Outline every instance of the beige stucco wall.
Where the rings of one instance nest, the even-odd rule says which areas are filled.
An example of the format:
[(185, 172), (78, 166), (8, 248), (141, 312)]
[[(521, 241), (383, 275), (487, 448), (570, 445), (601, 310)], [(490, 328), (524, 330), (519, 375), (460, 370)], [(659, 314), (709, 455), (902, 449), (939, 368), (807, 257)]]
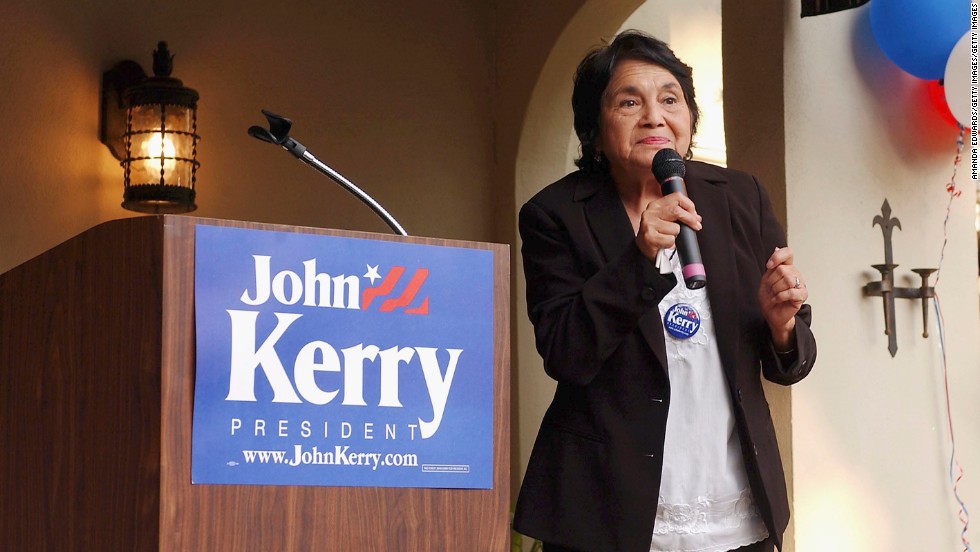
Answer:
[[(956, 131), (940, 120), (927, 101), (923, 83), (893, 66), (875, 45), (864, 8), (804, 20), (787, 13), (785, 60), (786, 196), (791, 239), (809, 286), (820, 353), (813, 375), (792, 391), (796, 538), (797, 552), (910, 552), (963, 549), (947, 474), (950, 449), (945, 413), (944, 384), (935, 311), (930, 311), (930, 338), (923, 339), (920, 302), (896, 300), (898, 351), (894, 359), (888, 353), (880, 298), (862, 298), (861, 287), (878, 275), (869, 265), (884, 262), (882, 232), (871, 224), (886, 197), (903, 228), (892, 233), (898, 286), (918, 286), (911, 268), (938, 266), (948, 197), (944, 189), (952, 174)], [(973, 195), (975, 186), (964, 163), (956, 180), (965, 193), (951, 204), (948, 238), (938, 290), (945, 320), (950, 392), (958, 457), (966, 476), (959, 486), (960, 497), (975, 510), (980, 504), (980, 365), (977, 288), (977, 253)]]

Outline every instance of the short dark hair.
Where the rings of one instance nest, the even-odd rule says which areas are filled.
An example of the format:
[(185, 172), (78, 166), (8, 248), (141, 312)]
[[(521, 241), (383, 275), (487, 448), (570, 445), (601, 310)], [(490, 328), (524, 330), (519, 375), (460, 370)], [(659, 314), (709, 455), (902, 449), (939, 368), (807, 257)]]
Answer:
[[(574, 162), (578, 167), (589, 172), (608, 173), (608, 166), (604, 158), (597, 160), (595, 154), (595, 144), (598, 137), (602, 96), (618, 63), (624, 60), (635, 60), (648, 62), (666, 68), (678, 81), (691, 114), (691, 136), (695, 135), (700, 114), (696, 101), (691, 67), (680, 61), (666, 43), (640, 31), (628, 30), (617, 35), (609, 44), (593, 49), (580, 63), (575, 74), (572, 101), (575, 131), (580, 142), (581, 157)], [(681, 153), (690, 158), (690, 151)]]

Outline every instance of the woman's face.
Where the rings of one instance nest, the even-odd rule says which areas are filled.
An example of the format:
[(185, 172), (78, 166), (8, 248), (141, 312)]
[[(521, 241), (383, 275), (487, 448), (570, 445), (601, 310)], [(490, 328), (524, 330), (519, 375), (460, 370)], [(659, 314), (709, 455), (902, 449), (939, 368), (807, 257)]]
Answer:
[(631, 177), (643, 179), (652, 177), (651, 166), (653, 157), (658, 150), (672, 148), (684, 157), (691, 146), (691, 114), (678, 81), (667, 69), (649, 62), (636, 60), (626, 60), (618, 63), (604, 92), (600, 110), (600, 135), (597, 146), (608, 159), (613, 178), (618, 181)]

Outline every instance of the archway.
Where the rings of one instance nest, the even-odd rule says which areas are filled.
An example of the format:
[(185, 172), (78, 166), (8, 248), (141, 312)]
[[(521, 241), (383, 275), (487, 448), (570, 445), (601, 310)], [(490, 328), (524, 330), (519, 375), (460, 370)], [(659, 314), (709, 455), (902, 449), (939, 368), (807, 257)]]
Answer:
[[(570, 104), (573, 72), (579, 60), (590, 48), (624, 28), (635, 27), (667, 40), (683, 60), (695, 67), (695, 75), (707, 68), (703, 58), (711, 53), (684, 51), (684, 46), (716, 39), (719, 52), (724, 48), (725, 84), (734, 90), (724, 92), (724, 101), (734, 100), (729, 112), (717, 115), (741, 130), (740, 141), (725, 140), (724, 125), (713, 131), (717, 137), (700, 151), (700, 159), (723, 164), (730, 158), (734, 166), (758, 174), (768, 186), (778, 217), (785, 221), (783, 134), (782, 124), (773, 123), (782, 118), (782, 70), (772, 70), (782, 62), (782, 7), (777, 0), (769, 0), (749, 10), (739, 6), (726, 11), (725, 26), (732, 32), (721, 41), (721, 10), (730, 0), (692, 2), (682, 6), (662, 0), (624, 1), (612, 5), (596, 0), (586, 1), (560, 34), (543, 65), (531, 95), (521, 129), (514, 174), (514, 205), (518, 210), (535, 192), (573, 170), (578, 145), (573, 131)], [(555, 384), (544, 372), (533, 342), (533, 331), (527, 319), (522, 261), (516, 249), (511, 260), (515, 276), (514, 374), (518, 415), (512, 420), (517, 434), (512, 472), (515, 493), (518, 488), (539, 424), (554, 392)], [(792, 476), (790, 418), (791, 407), (789, 391), (767, 386), (792, 497)], [(767, 71), (771, 78), (767, 92), (779, 98), (763, 118), (758, 117), (759, 106), (748, 100), (762, 80), (758, 78), (759, 71)], [(779, 46), (768, 52), (753, 51), (755, 40), (739, 31), (758, 24), (767, 19), (773, 33), (765, 41)], [(720, 81), (714, 89), (698, 82), (698, 96), (704, 112), (712, 93), (722, 96)], [(669, 13), (676, 18), (672, 29), (671, 16), (653, 24), (634, 21), (634, 13), (649, 18), (651, 13)], [(704, 29), (705, 21), (713, 16), (703, 10), (713, 11), (716, 28)], [(786, 533), (787, 549), (793, 550), (792, 525)], [(759, 148), (769, 148), (769, 156), (758, 156)], [(699, 13), (684, 15), (685, 8)]]

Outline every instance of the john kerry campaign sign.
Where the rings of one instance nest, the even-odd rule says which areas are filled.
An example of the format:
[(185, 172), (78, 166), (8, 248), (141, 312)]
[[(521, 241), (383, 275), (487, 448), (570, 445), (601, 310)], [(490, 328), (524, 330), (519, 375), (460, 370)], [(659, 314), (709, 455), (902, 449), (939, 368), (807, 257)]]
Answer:
[(493, 288), (491, 251), (298, 233), (197, 225), (195, 289), (197, 356), (192, 452), (193, 483), (461, 488), (490, 488), (492, 470)]

